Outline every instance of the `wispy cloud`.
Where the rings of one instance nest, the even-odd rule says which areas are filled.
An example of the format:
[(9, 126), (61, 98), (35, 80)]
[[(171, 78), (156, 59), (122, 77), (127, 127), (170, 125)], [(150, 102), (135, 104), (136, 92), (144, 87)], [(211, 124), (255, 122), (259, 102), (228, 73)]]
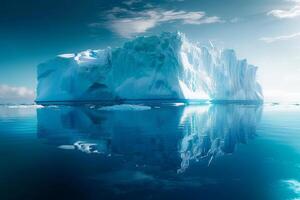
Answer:
[(236, 18), (232, 18), (232, 19), (228, 21), (231, 23), (236, 23), (244, 21), (241, 19), (243, 18), (234, 17)]
[[(153, 5), (145, 7), (144, 6), (144, 10), (138, 10), (131, 8), (116, 7), (106, 12), (105, 18), (106, 20), (105, 26), (114, 32), (125, 38), (129, 38), (138, 34), (143, 33), (154, 27), (163, 23), (167, 23), (178, 22), (184, 24), (191, 24), (195, 25), (206, 24), (218, 23), (223, 21), (219, 17), (215, 16), (207, 16), (205, 12), (201, 11), (194, 11), (172, 10), (167, 10), (159, 8), (151, 7)], [(103, 26), (103, 23), (93, 23), (89, 25), (93, 27)], [(126, 3), (131, 6), (133, 3), (137, 3), (139, 1), (131, 1)]]
[(273, 37), (266, 37), (260, 38), (260, 40), (265, 42), (268, 43), (272, 43), (278, 41), (288, 40), (293, 39), (299, 37), (300, 37), (300, 32), (296, 33), (295, 33), (288, 35), (284, 35)]
[(285, 18), (294, 18), (300, 16), (300, 1), (298, 0), (291, 0), (289, 1), (294, 3), (294, 4), (290, 9), (284, 10), (279, 9), (273, 10), (272, 10), (266, 14), (282, 19)]
[(25, 87), (14, 87), (6, 85), (0, 85), (0, 103), (33, 103), (34, 101), (35, 96), (35, 92), (32, 90)]
[(207, 24), (221, 22), (220, 18), (215, 16), (211, 17), (207, 17), (205, 12), (199, 11), (194, 12), (180, 11), (171, 10), (155, 9), (149, 9), (149, 10), (135, 12), (127, 10), (119, 10), (124, 14), (128, 14), (128, 16), (124, 17), (117, 16), (121, 13), (113, 13), (113, 12), (108, 15), (108, 22), (109, 20), (108, 26), (112, 31), (117, 33), (123, 37), (128, 38), (140, 33), (143, 33), (152, 28), (162, 23), (173, 22), (177, 21), (186, 24), (192, 24), (196, 25), (203, 24)]
[(127, 0), (129, 1), (124, 1), (123, 4), (125, 4), (129, 6), (133, 5), (134, 4), (142, 2), (142, 0)]

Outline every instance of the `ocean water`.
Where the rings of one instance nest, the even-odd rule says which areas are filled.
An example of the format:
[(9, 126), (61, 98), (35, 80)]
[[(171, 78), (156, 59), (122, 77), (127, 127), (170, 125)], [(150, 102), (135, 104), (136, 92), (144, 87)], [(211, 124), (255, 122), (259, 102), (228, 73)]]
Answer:
[(235, 200), (293, 200), (300, 199), (300, 105), (276, 105), (270, 104), (260, 105), (218, 104), (188, 105), (176, 103), (137, 106), (101, 107), (92, 105), (72, 106), (0, 106), (0, 200), (20, 199), (24, 200), (47, 199), (86, 199), (90, 200), (111, 199), (140, 199), (193, 199), (216, 200), (226, 199)]

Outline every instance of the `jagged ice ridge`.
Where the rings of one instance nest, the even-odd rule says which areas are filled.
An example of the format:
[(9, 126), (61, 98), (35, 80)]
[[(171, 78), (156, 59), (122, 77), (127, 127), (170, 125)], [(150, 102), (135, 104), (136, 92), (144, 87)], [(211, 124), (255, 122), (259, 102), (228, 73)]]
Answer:
[(257, 67), (248, 64), (246, 60), (241, 60), (237, 59), (235, 52), (229, 49), (221, 50), (214, 47), (202, 46), (198, 44), (190, 43), (182, 33), (163, 33), (157, 36), (139, 37), (131, 41), (126, 42), (123, 47), (117, 48), (110, 48), (95, 50), (88, 50), (75, 54), (64, 54), (57, 57), (38, 66), (38, 72), (37, 101), (77, 101), (100, 100), (114, 100), (123, 99), (127, 100), (164, 99), (200, 99), (223, 100), (252, 100), (263, 101), (262, 89), (256, 78)]

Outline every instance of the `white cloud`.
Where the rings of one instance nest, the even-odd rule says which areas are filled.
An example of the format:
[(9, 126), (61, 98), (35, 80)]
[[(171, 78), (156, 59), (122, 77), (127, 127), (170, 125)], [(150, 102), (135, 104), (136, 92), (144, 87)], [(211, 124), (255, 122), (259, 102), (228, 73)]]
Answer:
[(242, 19), (237, 17), (233, 18), (229, 21), (232, 23), (237, 23), (242, 21)]
[(124, 1), (123, 4), (125, 4), (129, 6), (133, 5), (134, 4), (142, 2), (142, 0), (127, 0), (129, 1)]
[(150, 3), (146, 3), (144, 6), (144, 8), (153, 8), (154, 7), (153, 4)]
[(6, 85), (0, 85), (0, 103), (22, 103), (33, 103), (35, 98), (35, 92), (32, 90), (25, 87), (14, 87)]
[(109, 25), (112, 31), (117, 33), (123, 37), (129, 38), (137, 34), (146, 32), (148, 29), (152, 28), (156, 25), (156, 21), (152, 19), (136, 18), (130, 18), (132, 19), (126, 18), (128, 19), (120, 19), (111, 21)]
[[(223, 21), (219, 17), (215, 16), (207, 17), (205, 12), (201, 11), (182, 11), (158, 9), (156, 8), (139, 11), (128, 10), (128, 9), (118, 7), (114, 7), (112, 10), (108, 11), (106, 16), (107, 20), (107, 27), (114, 32), (124, 37), (129, 38), (135, 35), (146, 32), (148, 30), (162, 23), (179, 22), (183, 24), (195, 24), (193, 25), (205, 24), (218, 23)], [(102, 24), (96, 23), (97, 26)], [(95, 23), (91, 24), (91, 25), (95, 26)]]
[(293, 5), (290, 9), (284, 10), (279, 9), (273, 10), (272, 10), (266, 14), (282, 19), (285, 18), (294, 18), (300, 16), (300, 1), (298, 0), (290, 0), (290, 2), (292, 2), (296, 5)]
[(289, 35), (285, 35), (273, 37), (266, 37), (260, 38), (260, 40), (266, 42), (266, 43), (270, 43), (278, 41), (287, 40), (295, 38), (300, 37), (300, 32), (296, 33), (294, 33)]

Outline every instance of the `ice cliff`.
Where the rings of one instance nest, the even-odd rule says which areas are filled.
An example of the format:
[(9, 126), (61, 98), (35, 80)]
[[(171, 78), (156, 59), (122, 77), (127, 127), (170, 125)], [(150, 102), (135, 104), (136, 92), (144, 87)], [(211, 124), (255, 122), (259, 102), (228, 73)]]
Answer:
[(223, 100), (263, 100), (262, 90), (256, 79), (256, 75), (257, 67), (248, 64), (246, 60), (241, 60), (237, 59), (235, 52), (229, 49), (219, 50), (213, 47), (209, 47), (203, 46), (189, 42), (183, 34), (179, 33), (163, 33), (158, 36), (140, 37), (125, 43), (121, 48), (108, 48), (100, 50), (89, 50), (74, 54), (66, 54), (60, 55), (53, 59), (38, 66), (38, 72), (37, 101), (63, 101), (96, 100), (137, 99), (200, 99)]

